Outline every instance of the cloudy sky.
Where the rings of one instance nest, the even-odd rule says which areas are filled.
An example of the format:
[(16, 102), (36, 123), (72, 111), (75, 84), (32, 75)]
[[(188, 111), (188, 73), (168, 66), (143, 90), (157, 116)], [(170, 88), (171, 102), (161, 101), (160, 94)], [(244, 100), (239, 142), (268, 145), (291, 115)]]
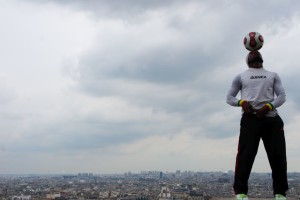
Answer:
[[(176, 0), (164, 1), (158, 0), (146, 1), (124, 0), (120, 1), (64, 0), (41, 1), (35, 0), (0, 0), (0, 174), (13, 173), (76, 173), (81, 172), (108, 173), (139, 172), (143, 170), (173, 171), (177, 170), (210, 171), (225, 171), (234, 169), (241, 113), (240, 108), (228, 106), (225, 101), (226, 94), (234, 76), (246, 69), (245, 58), (248, 52), (243, 45), (243, 38), (249, 31), (258, 31), (264, 36), (265, 42), (261, 52), (265, 60), (264, 67), (279, 74), (287, 93), (287, 102), (278, 109), (285, 123), (288, 163), (288, 171), (299, 171), (300, 153), (300, 105), (300, 96), (297, 90), (300, 73), (299, 67), (300, 37), (300, 1), (285, 0), (248, 1), (228, 0), (221, 1), (213, 0)], [(269, 172), (270, 170), (262, 143), (253, 168), (255, 172)]]

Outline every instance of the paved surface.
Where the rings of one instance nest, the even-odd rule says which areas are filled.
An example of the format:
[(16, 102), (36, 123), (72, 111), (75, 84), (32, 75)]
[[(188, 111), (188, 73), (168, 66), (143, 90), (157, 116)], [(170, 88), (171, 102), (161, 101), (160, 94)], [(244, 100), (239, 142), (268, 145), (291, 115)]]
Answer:
[[(210, 200), (235, 200), (235, 198), (234, 197), (230, 198), (222, 198), (214, 197)], [(249, 197), (249, 200), (272, 200), (275, 198), (253, 198)], [(287, 200), (298, 200), (295, 198), (287, 198)]]

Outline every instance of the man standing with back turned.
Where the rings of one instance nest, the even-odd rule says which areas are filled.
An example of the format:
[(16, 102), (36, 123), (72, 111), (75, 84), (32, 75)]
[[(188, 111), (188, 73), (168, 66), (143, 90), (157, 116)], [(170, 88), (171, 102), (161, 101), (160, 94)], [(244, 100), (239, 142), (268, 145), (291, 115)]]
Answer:
[[(280, 106), (285, 102), (286, 98), (285, 92), (278, 74), (273, 72), (268, 71), (263, 68), (263, 59), (259, 51), (251, 51), (246, 58), (249, 69), (238, 75), (234, 79), (227, 95), (227, 103), (233, 106), (241, 106), (243, 112), (240, 124), (240, 131), (238, 149), (236, 160), (234, 183), (233, 187), (237, 200), (248, 200), (248, 181), (255, 158), (258, 150), (260, 139), (262, 139), (265, 148), (272, 172), (273, 186), (273, 192), (276, 200), (286, 200), (286, 191), (288, 190), (287, 171), (286, 149), (284, 131), (284, 124), (277, 111), (276, 108)], [(237, 99), (236, 96), (241, 91), (241, 99)]]

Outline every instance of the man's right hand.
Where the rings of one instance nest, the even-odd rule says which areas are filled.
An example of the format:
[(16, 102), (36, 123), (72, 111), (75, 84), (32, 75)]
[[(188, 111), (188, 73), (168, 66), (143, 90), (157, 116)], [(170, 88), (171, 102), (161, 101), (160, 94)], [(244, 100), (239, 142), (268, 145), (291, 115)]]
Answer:
[(254, 111), (252, 107), (247, 101), (243, 101), (241, 105), (242, 108), (245, 113), (253, 113), (253, 111)]

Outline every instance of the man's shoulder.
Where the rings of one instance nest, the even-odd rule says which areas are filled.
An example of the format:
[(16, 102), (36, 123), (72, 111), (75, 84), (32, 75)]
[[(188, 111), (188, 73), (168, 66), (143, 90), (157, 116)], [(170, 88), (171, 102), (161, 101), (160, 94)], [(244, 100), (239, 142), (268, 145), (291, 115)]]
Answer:
[(279, 74), (277, 72), (264, 68), (261, 69), (267, 73), (274, 74)]

